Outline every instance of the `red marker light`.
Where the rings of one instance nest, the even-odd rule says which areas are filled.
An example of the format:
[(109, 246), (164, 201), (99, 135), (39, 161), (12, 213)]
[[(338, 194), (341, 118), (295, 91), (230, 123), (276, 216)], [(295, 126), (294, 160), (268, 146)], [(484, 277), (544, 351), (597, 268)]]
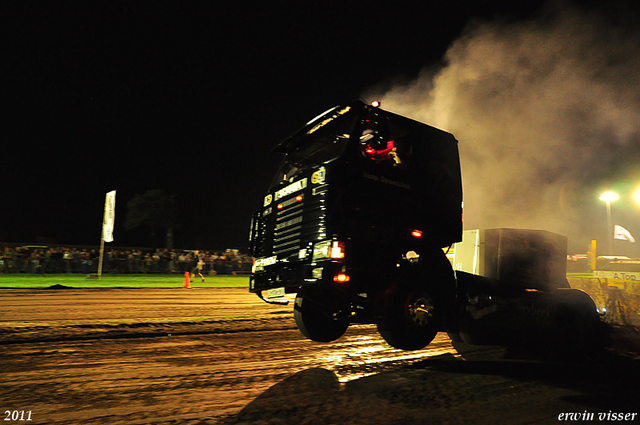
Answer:
[(422, 231), (415, 229), (411, 231), (411, 235), (416, 238), (418, 238), (422, 237)]
[(303, 195), (297, 195), (299, 196), (295, 196), (297, 197), (295, 198), (297, 202), (299, 202), (303, 200)]
[(283, 209), (284, 205), (282, 204), (278, 204), (277, 207), (277, 209)]
[(335, 275), (333, 279), (336, 282), (341, 283), (345, 283), (350, 281), (350, 276), (345, 273), (340, 273), (336, 275)]

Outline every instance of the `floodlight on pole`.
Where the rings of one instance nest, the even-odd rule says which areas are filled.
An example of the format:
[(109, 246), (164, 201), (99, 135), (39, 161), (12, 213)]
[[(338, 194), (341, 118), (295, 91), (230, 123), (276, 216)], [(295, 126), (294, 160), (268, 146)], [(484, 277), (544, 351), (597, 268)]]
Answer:
[(619, 195), (616, 193), (611, 191), (607, 191), (601, 195), (599, 199), (608, 203), (610, 203), (619, 200)]
[(607, 191), (601, 195), (599, 199), (606, 203), (607, 219), (607, 229), (609, 244), (609, 254), (614, 256), (613, 250), (613, 246), (614, 232), (612, 223), (611, 210), (611, 203), (616, 201), (619, 199), (619, 195), (616, 193), (611, 191)]

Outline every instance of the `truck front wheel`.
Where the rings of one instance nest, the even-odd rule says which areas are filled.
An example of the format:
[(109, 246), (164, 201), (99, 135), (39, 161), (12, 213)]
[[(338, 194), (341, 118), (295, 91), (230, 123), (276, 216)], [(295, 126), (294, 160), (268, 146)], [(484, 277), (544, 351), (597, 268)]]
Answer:
[(306, 295), (299, 293), (296, 298), (294, 308), (294, 317), (297, 327), (305, 337), (317, 342), (331, 342), (336, 340), (344, 334), (349, 326), (349, 322), (338, 320), (333, 318), (330, 312), (322, 308), (318, 302)]
[(432, 297), (426, 289), (418, 285), (398, 286), (387, 291), (384, 296), (384, 317), (377, 323), (378, 331), (388, 344), (396, 348), (404, 350), (419, 350), (428, 345), (435, 337), (438, 331), (436, 306)]

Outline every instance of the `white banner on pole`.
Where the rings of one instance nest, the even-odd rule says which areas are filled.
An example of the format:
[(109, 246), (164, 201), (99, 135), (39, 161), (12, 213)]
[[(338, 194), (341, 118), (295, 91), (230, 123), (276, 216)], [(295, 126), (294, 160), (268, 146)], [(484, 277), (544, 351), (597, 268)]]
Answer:
[(113, 242), (113, 232), (115, 220), (115, 200), (116, 190), (106, 193), (103, 223), (103, 234), (104, 242)]
[(615, 224), (614, 229), (614, 239), (621, 240), (626, 240), (632, 243), (635, 243), (635, 238), (631, 235), (629, 231), (623, 227)]
[(614, 239), (618, 239), (624, 241), (628, 241), (632, 243), (634, 243), (636, 240), (631, 234), (628, 230), (623, 227), (616, 224), (613, 229), (614, 233), (613, 237)]

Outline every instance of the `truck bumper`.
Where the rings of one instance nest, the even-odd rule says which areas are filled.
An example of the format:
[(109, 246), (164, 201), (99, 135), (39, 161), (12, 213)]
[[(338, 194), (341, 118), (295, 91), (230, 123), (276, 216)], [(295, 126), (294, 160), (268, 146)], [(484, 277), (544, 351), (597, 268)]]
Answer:
[(343, 270), (343, 264), (329, 261), (305, 264), (297, 263), (291, 266), (284, 265), (280, 263), (264, 270), (252, 273), (250, 277), (250, 292), (255, 293), (265, 290), (276, 288), (284, 287), (287, 292), (297, 292), (297, 288), (308, 285), (334, 283), (332, 278)]

